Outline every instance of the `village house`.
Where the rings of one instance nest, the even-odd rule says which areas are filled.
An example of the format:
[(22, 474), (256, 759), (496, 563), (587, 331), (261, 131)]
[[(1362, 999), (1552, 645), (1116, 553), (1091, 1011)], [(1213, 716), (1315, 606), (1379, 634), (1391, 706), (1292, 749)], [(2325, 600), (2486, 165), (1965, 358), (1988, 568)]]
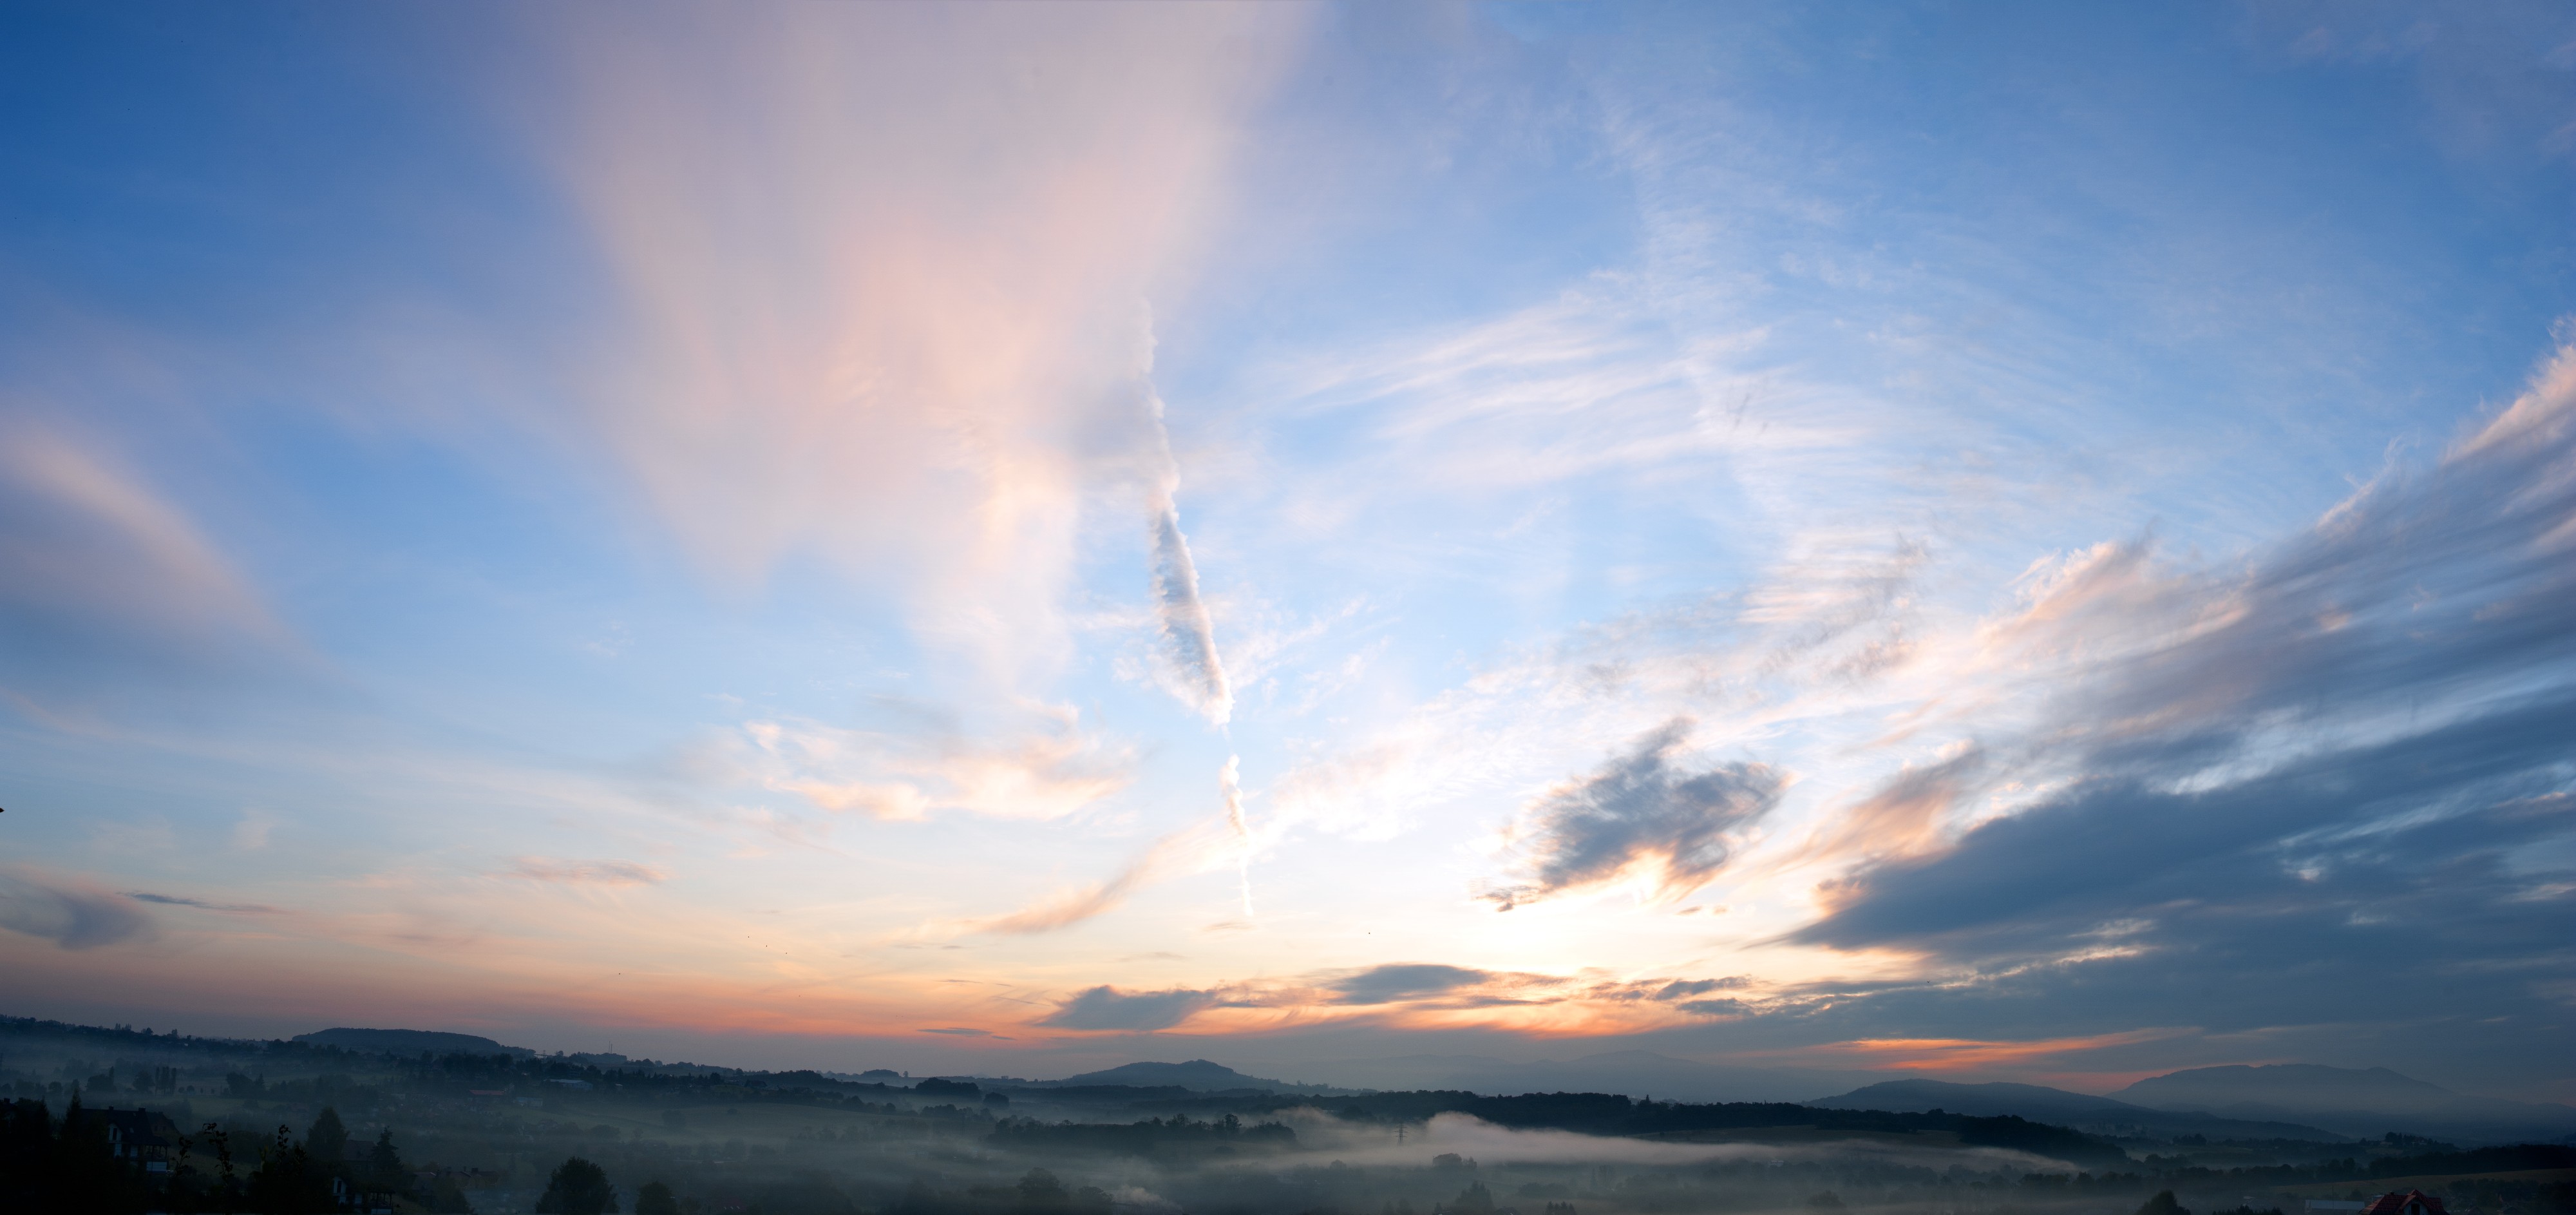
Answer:
[(2379, 1195), (2368, 1202), (2362, 1209), (2362, 1215), (2448, 1215), (2441, 1198), (2424, 1194), (2421, 1190), (2412, 1190), (2402, 1193), (2391, 1192)]
[(163, 1115), (140, 1109), (125, 1110), (111, 1109), (83, 1112), (84, 1120), (94, 1119), (104, 1123), (111, 1154), (118, 1159), (138, 1162), (146, 1174), (167, 1174), (175, 1171), (180, 1135), (174, 1123)]

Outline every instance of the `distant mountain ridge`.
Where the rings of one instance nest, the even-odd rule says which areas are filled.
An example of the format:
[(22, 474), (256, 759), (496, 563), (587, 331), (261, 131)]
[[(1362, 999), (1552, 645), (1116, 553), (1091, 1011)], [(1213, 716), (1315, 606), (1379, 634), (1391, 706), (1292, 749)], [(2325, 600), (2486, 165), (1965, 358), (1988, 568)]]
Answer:
[(1142, 1061), (1050, 1081), (1023, 1082), (1032, 1087), (1119, 1086), (1144, 1087), (1177, 1087), (1203, 1092), (1217, 1092), (1248, 1089), (1278, 1092), (1336, 1092), (1331, 1086), (1294, 1083), (1252, 1076), (1202, 1058), (1179, 1063)]
[(1845, 1094), (1802, 1103), (1819, 1108), (1919, 1112), (1935, 1109), (1981, 1117), (2009, 1115), (2102, 1135), (2156, 1137), (2197, 1134), (2216, 1139), (2295, 1139), (2338, 1143), (2352, 1137), (2296, 1122), (2226, 1118), (2203, 1112), (2154, 1109), (2109, 1098), (2032, 1085), (2012, 1083), (1968, 1084), (1929, 1080), (1900, 1080), (1868, 1085)]
[(2396, 1131), (2467, 1144), (2560, 1140), (2576, 1134), (2576, 1107), (2555, 1103), (2533, 1103), (2469, 1096), (2383, 1068), (2350, 1069), (2310, 1064), (2280, 1064), (2189, 1069), (2137, 1082), (2111, 1096), (2133, 1104), (2157, 1109), (2204, 1112), (2228, 1118), (2296, 1120), (2363, 1138)]

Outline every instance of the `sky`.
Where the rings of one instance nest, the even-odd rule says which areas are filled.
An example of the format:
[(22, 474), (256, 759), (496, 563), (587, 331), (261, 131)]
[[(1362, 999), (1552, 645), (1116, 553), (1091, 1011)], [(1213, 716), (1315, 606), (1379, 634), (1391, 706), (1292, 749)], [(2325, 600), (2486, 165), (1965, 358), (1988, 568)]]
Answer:
[(0, 1013), (264, 1036), (369, 1024), (730, 1064), (1051, 1076), (1138, 1059), (1214, 1058), (1254, 1072), (1423, 1052), (1531, 1060), (1637, 1048), (1707, 1062), (2110, 1088), (2179, 1067), (2283, 1061), (2382, 1067), (2485, 1095), (2576, 1101), (2576, 14), (2557, 4), (627, 5), (141, 3), (0, 10), (0, 964)]

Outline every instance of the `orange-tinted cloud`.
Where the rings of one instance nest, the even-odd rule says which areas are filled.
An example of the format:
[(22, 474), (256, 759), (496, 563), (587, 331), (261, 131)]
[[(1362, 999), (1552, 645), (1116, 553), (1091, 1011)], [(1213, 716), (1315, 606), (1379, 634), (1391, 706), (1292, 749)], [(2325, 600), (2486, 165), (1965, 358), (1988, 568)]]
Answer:
[[(1162, 595), (1200, 642), (1193, 575), (1168, 506), (1170, 472), (1150, 389), (1149, 300), (1187, 277), (1240, 140), (1243, 121), (1297, 41), (1298, 13), (1252, 6), (970, 8), (785, 5), (716, 14), (677, 6), (605, 19), (558, 11), (574, 116), (540, 142), (622, 292), (622, 330), (589, 360), (587, 408), (566, 421), (584, 445), (597, 444), (701, 565), (732, 584), (756, 584), (782, 556), (810, 551), (879, 586), (905, 586), (917, 631), (933, 652), (963, 658), (996, 690), (1022, 689), (1054, 669), (1069, 646), (1058, 606), (1096, 490), (1123, 485), (1149, 499)], [(1192, 654), (1213, 714), (1225, 699), (1212, 648)]]
[(1864, 799), (1840, 811), (1806, 843), (1795, 859), (1862, 860), (1915, 855), (1935, 845), (1942, 820), (1968, 791), (1986, 759), (1982, 749), (1971, 746), (1948, 758), (1919, 768), (1910, 766)]
[(2174, 1029), (2145, 1029), (2094, 1035), (2022, 1041), (1997, 1041), (1966, 1039), (1862, 1039), (1809, 1047), (1800, 1054), (1850, 1057), (1866, 1066), (1896, 1070), (1955, 1072), (2020, 1067), (2070, 1054), (2173, 1037), (2190, 1031)]

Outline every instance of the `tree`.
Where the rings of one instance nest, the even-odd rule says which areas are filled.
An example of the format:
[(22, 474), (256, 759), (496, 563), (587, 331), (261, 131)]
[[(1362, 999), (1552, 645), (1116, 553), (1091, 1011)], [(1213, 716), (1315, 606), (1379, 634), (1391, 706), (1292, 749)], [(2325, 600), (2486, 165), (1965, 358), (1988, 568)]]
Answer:
[(306, 1146), (292, 1143), (288, 1126), (279, 1126), (273, 1146), (263, 1152), (262, 1166), (247, 1179), (245, 1197), (252, 1209), (274, 1215), (322, 1215), (335, 1209), (327, 1168), (318, 1167)]
[(1016, 1185), (1024, 1209), (1058, 1209), (1065, 1204), (1067, 1196), (1058, 1178), (1044, 1168), (1031, 1168)]
[(306, 1136), (305, 1151), (314, 1160), (326, 1166), (337, 1164), (344, 1159), (349, 1135), (344, 1123), (333, 1107), (324, 1106)]
[(387, 1128), (382, 1131), (369, 1153), (365, 1184), (371, 1189), (384, 1192), (400, 1192), (407, 1189), (408, 1178), (398, 1151), (394, 1144), (391, 1129)]
[(634, 1215), (681, 1215), (681, 1209), (671, 1188), (664, 1182), (656, 1180), (645, 1184), (637, 1194)]
[(893, 1208), (894, 1215), (938, 1215), (943, 1207), (937, 1194), (924, 1180), (917, 1178), (909, 1183), (902, 1197)]
[(471, 1203), (453, 1178), (442, 1173), (427, 1188), (424, 1198), (425, 1206), (436, 1215), (472, 1215)]
[(544, 1215), (613, 1215), (618, 1211), (614, 1191), (600, 1166), (579, 1157), (570, 1157), (551, 1174), (547, 1189), (538, 1201), (536, 1210)]
[(2165, 1190), (2159, 1192), (2145, 1202), (2138, 1210), (2136, 1215), (2190, 1215), (2188, 1209), (2181, 1206), (2178, 1202), (2173, 1191)]
[(858, 1215), (858, 1208), (820, 1172), (802, 1172), (789, 1179), (760, 1186), (754, 1192), (752, 1209), (762, 1215)]

